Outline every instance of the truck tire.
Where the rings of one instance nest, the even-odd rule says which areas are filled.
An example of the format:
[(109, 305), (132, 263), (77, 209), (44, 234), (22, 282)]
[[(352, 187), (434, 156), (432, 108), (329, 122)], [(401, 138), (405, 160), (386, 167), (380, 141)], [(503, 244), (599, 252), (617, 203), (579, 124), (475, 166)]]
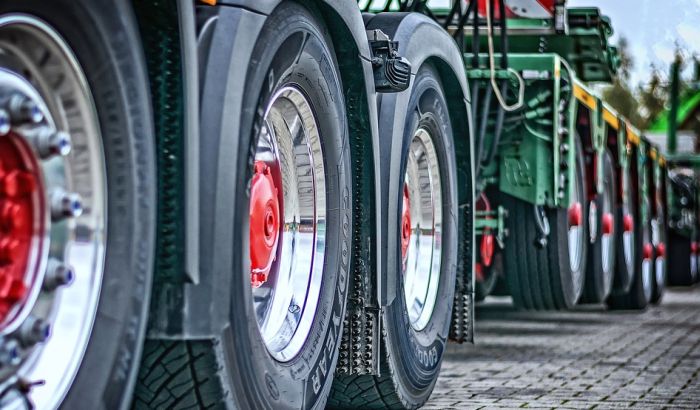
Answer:
[(636, 231), (634, 223), (635, 219), (634, 196), (630, 182), (630, 178), (629, 171), (624, 173), (624, 169), (621, 169), (617, 180), (622, 191), (621, 203), (618, 204), (615, 231), (619, 233), (616, 239), (616, 250), (617, 256), (612, 293), (616, 293), (623, 294), (629, 291), (635, 271), (636, 251)]
[(652, 236), (655, 253), (651, 303), (658, 304), (661, 302), (667, 281), (667, 268), (668, 264), (666, 255), (668, 243), (668, 234), (665, 215), (665, 211), (661, 207), (659, 203), (659, 211), (656, 218), (652, 223)]
[(483, 301), (488, 296), (494, 294), (500, 281), (503, 281), (503, 258), (501, 250), (497, 250), (494, 254), (492, 264), (488, 267), (484, 268), (483, 279), (481, 281), (477, 279), (475, 282), (475, 301)]
[[(522, 309), (548, 310), (573, 308), (581, 297), (584, 285), (586, 264), (588, 228), (587, 207), (581, 205), (585, 198), (586, 174), (581, 144), (577, 137), (575, 161), (576, 165), (574, 195), (570, 209), (544, 209), (504, 194), (503, 205), (510, 211), (507, 220), (509, 235), (506, 243), (504, 257), (507, 282), (516, 307)], [(546, 219), (550, 232), (545, 246), (537, 245), (543, 222), (537, 222), (537, 217)]]
[[(337, 362), (348, 289), (352, 225), (349, 133), (340, 74), (328, 32), (314, 10), (295, 2), (283, 2), (270, 14), (255, 42), (251, 60), (240, 65), (249, 71), (243, 91), (241, 121), (231, 121), (241, 129), (238, 150), (230, 153), (230, 175), (203, 175), (201, 179), (221, 188), (220, 196), (230, 194), (231, 203), (215, 208), (218, 214), (207, 216), (204, 223), (215, 225), (233, 220), (233, 232), (202, 238), (202, 247), (210, 248), (217, 267), (232, 276), (225, 313), (229, 324), (210, 340), (176, 341), (150, 341), (142, 365), (134, 408), (219, 408), (230, 407), (246, 409), (322, 409), (325, 405)], [(217, 156), (222, 147), (214, 136), (202, 140), (202, 152)]]
[[(15, 279), (16, 300), (2, 296), (2, 352), (7, 352), (0, 383), (4, 386), (0, 401), (1, 408), (22, 408), (31, 403), (38, 408), (123, 408), (129, 404), (141, 353), (151, 288), (155, 233), (156, 188), (153, 126), (145, 64), (135, 19), (128, 3), (106, 0), (86, 1), (4, 0), (0, 5), (0, 96), (12, 127), (0, 140), (0, 179), (4, 179), (2, 197), (4, 212), (9, 209), (16, 242), (38, 251), (24, 259), (25, 276), (12, 278), (3, 267), (3, 284)], [(23, 227), (39, 229), (31, 242), (24, 242)], [(26, 256), (18, 249), (14, 263)], [(10, 182), (13, 171), (17, 177), (15, 189)], [(6, 229), (8, 220), (0, 223)]]
[(693, 267), (693, 263), (692, 259), (696, 257), (691, 251), (691, 247), (692, 241), (687, 237), (672, 230), (669, 232), (668, 249), (669, 256), (668, 259), (668, 284), (671, 286), (691, 286), (694, 282)]
[[(651, 300), (652, 296), (653, 279), (654, 271), (654, 251), (652, 243), (652, 236), (651, 219), (635, 223), (634, 227), (635, 233), (635, 254), (636, 254), (634, 275), (630, 289), (627, 293), (612, 293), (608, 300), (608, 305), (611, 309), (642, 310), (646, 308)], [(641, 200), (646, 209), (650, 210), (650, 206), (648, 198), (643, 198)], [(639, 211), (635, 213), (635, 221), (639, 220), (636, 216), (643, 213)]]
[(603, 158), (604, 183), (603, 192), (599, 193), (593, 201), (595, 205), (589, 209), (589, 221), (591, 243), (587, 266), (586, 280), (583, 301), (587, 303), (603, 303), (610, 294), (613, 284), (615, 264), (616, 260), (617, 234), (615, 230), (616, 224), (616, 217), (615, 196), (617, 191), (612, 156), (607, 149)]
[[(502, 254), (499, 249), (496, 236), (491, 228), (484, 228), (483, 233), (477, 237), (477, 249), (475, 269), (475, 301), (482, 301), (493, 292), (499, 279), (503, 274)], [(477, 212), (488, 212), (492, 211), (490, 203), (485, 193), (482, 193), (476, 203), (476, 208)]]
[[(397, 296), (384, 312), (382, 320), (384, 327), (380, 361), (381, 376), (363, 375), (337, 376), (329, 403), (330, 408), (417, 408), (424, 404), (430, 395), (437, 379), (448, 335), (455, 287), (457, 256), (457, 179), (453, 135), (444, 92), (436, 70), (430, 65), (423, 65), (416, 75), (412, 89), (405, 124), (393, 124), (403, 130), (401, 173), (404, 177), (398, 191), (390, 193), (399, 203), (401, 227), (398, 233), (400, 248), (395, 250), (401, 264), (398, 270), (388, 273), (397, 276)], [(386, 135), (392, 132), (380, 130), (380, 134)]]

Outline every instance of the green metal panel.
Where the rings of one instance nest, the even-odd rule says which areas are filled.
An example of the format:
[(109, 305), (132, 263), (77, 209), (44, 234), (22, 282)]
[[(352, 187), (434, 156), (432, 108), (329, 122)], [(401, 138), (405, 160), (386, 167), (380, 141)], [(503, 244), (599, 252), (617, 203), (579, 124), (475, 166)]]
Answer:
[[(567, 205), (570, 194), (568, 181), (573, 179), (574, 168), (568, 165), (574, 163), (574, 151), (573, 135), (575, 104), (571, 95), (571, 82), (569, 72), (562, 67), (560, 57), (555, 54), (518, 54), (509, 56), (509, 65), (523, 76), (526, 86), (523, 108), (506, 116), (506, 123), (495, 161), (483, 165), (480, 179), (481, 187), (497, 183), (501, 191), (534, 204), (554, 206)], [(475, 69), (466, 71), (472, 84), (477, 83), (483, 88), (490, 85), (490, 71), (486, 69)], [(511, 78), (511, 95), (517, 95), (517, 83), (511, 73), (504, 70), (497, 70), (496, 78)], [(569, 148), (564, 158), (560, 158), (560, 146), (563, 142)], [(561, 163), (566, 167), (564, 178), (560, 182)], [(488, 145), (494, 136), (487, 134), (483, 144)], [(485, 66), (486, 56), (481, 54), (480, 59)], [(559, 106), (562, 101), (567, 101), (568, 105)], [(471, 60), (471, 56), (466, 54), (465, 59)], [(496, 58), (497, 65), (501, 62)]]
[[(507, 21), (509, 41), (509, 54), (555, 53), (564, 58), (576, 73), (578, 77), (584, 81), (611, 81), (620, 63), (620, 58), (617, 48), (608, 43), (610, 37), (613, 33), (609, 18), (600, 14), (600, 10), (596, 8), (569, 8), (568, 12), (570, 29), (567, 34), (557, 33), (554, 28), (552, 19), (524, 19), (512, 18)], [(487, 42), (486, 31), (482, 31), (480, 37), (480, 48), (482, 52), (487, 50)], [(495, 38), (494, 45), (496, 52), (500, 54), (500, 42), (497, 38), (500, 34), (500, 30), (494, 29)], [(470, 48), (471, 40), (471, 28), (465, 30), (465, 46)]]

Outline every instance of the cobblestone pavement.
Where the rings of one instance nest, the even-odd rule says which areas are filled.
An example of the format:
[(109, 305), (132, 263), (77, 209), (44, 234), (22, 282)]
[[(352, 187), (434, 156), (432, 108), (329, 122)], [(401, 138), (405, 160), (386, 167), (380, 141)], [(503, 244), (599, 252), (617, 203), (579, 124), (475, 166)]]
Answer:
[(490, 298), (484, 305), (477, 307), (476, 345), (450, 345), (434, 392), (425, 409), (513, 408), (517, 407), (540, 408), (673, 408), (700, 408), (700, 287), (691, 290), (675, 289), (666, 294), (660, 307), (652, 308), (643, 313), (606, 311), (600, 306), (584, 306), (573, 312), (537, 313), (515, 311), (507, 298)]

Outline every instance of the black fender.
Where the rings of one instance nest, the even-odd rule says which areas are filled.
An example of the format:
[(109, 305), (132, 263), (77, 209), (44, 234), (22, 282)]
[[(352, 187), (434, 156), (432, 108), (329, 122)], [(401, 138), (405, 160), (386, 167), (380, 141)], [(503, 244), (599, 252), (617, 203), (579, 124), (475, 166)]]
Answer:
[[(210, 177), (225, 175), (227, 179), (238, 180), (235, 169), (230, 163), (233, 154), (244, 148), (239, 146), (241, 124), (251, 123), (254, 114), (252, 107), (242, 107), (243, 92), (247, 74), (247, 65), (260, 32), (268, 16), (282, 0), (226, 0), (217, 2), (217, 6), (198, 6), (197, 15), (200, 30), (198, 35), (200, 108), (200, 139), (210, 141), (200, 147), (199, 213), (200, 217), (199, 235), (200, 243), (198, 281), (187, 283), (166, 283), (154, 292), (149, 321), (148, 337), (159, 339), (199, 339), (219, 336), (229, 325), (229, 304), (233, 273), (223, 267), (231, 266), (231, 260), (214, 259), (215, 249), (221, 243), (216, 239), (230, 237), (236, 227), (232, 212), (227, 213), (220, 210), (230, 208), (237, 191), (220, 177)], [(346, 96), (352, 93), (354, 100), (348, 106), (356, 117), (355, 121), (350, 120), (350, 132), (370, 142), (373, 159), (379, 155), (376, 97), (370, 60), (371, 56), (361, 12), (354, 2), (339, 0), (306, 2), (319, 10), (326, 23), (337, 55)], [(377, 172), (373, 172), (375, 184), (368, 188), (373, 196), (380, 197), (381, 187)], [(216, 255), (230, 255), (234, 250), (217, 249)], [(372, 240), (373, 252), (379, 255), (380, 245)], [(372, 212), (376, 225), (381, 226), (378, 212)]]
[[(368, 20), (367, 29), (379, 29), (399, 43), (399, 54), (411, 61), (413, 77), (424, 63), (430, 62), (436, 66), (443, 82), (454, 128), (455, 144), (461, 143), (466, 149), (466, 157), (458, 157), (457, 162), (460, 185), (458, 194), (460, 209), (466, 206), (473, 210), (474, 184), (473, 162), (471, 156), (473, 149), (470, 95), (462, 54), (454, 40), (443, 28), (426, 16), (416, 13), (381, 13)], [(400, 168), (403, 126), (413, 84), (407, 90), (396, 94), (382, 94), (379, 106), (380, 130), (392, 130), (391, 135), (382, 135), (379, 159), (382, 185), (388, 187), (387, 192), (398, 192), (404, 176), (398, 175)], [(381, 226), (380, 236), (384, 242), (385, 249), (398, 249), (398, 235), (392, 233), (399, 232), (398, 206), (399, 202), (385, 194), (380, 197), (382, 218), (386, 223)], [(385, 252), (380, 260), (380, 304), (387, 307), (396, 296), (395, 276), (386, 274), (401, 267), (395, 252)], [(469, 267), (468, 271), (472, 279), (468, 281), (469, 287), (473, 282), (473, 253), (469, 248), (459, 260)], [(469, 232), (460, 233), (460, 240), (467, 239), (470, 244), (474, 244), (473, 222), (466, 225)], [(468, 217), (473, 218), (473, 212), (467, 212)]]

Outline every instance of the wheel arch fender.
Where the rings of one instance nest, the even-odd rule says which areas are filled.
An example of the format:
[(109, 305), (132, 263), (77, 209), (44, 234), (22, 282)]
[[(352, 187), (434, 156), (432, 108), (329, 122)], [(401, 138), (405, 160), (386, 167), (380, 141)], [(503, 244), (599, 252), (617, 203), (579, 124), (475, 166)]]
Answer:
[[(368, 20), (367, 29), (380, 29), (399, 44), (399, 54), (408, 59), (412, 66), (412, 77), (427, 62), (436, 68), (442, 82), (451, 118), (457, 158), (458, 186), (458, 196), (460, 215), (467, 219), (467, 224), (460, 224), (460, 240), (468, 245), (465, 249), (460, 243), (459, 259), (467, 269), (469, 293), (473, 293), (473, 253), (471, 247), (474, 242), (473, 233), (474, 178), (472, 154), (473, 150), (472, 125), (469, 88), (462, 55), (454, 40), (443, 28), (426, 16), (416, 13), (381, 13)], [(382, 185), (388, 188), (387, 192), (397, 192), (403, 176), (398, 175), (400, 168), (403, 128), (393, 125), (405, 123), (413, 83), (407, 90), (396, 94), (382, 94), (379, 106), (380, 130), (391, 130), (391, 135), (384, 135), (381, 141), (380, 157)], [(388, 233), (398, 231), (398, 209), (399, 203), (384, 195), (381, 199), (382, 219), (387, 222), (382, 228), (383, 249), (398, 249), (397, 237)], [(393, 276), (387, 274), (400, 265), (395, 253), (386, 252), (381, 261), (380, 296), (380, 304), (385, 306), (391, 303), (396, 296), (397, 285)]]
[[(226, 218), (213, 218), (221, 213), (222, 207), (230, 207), (231, 201), (237, 194), (237, 189), (226, 183), (224, 179), (239, 178), (229, 161), (243, 147), (239, 146), (243, 124), (248, 124), (255, 113), (242, 105), (248, 72), (240, 63), (250, 61), (257, 39), (269, 15), (283, 0), (225, 0), (210, 8), (203, 7), (204, 14), (198, 16), (204, 23), (199, 32), (200, 108), (200, 138), (212, 141), (200, 148), (200, 172), (199, 200), (200, 210), (200, 279), (198, 283), (165, 283), (152, 299), (148, 336), (157, 339), (201, 339), (219, 336), (229, 325), (228, 308), (232, 283), (231, 272), (224, 267), (231, 266), (230, 256), (218, 244), (216, 238), (230, 236), (240, 221), (235, 221), (231, 211)], [(356, 4), (341, 0), (319, 1), (311, 3), (328, 29), (339, 64), (348, 112), (354, 111), (356, 115), (349, 122), (350, 133), (360, 133), (359, 137), (371, 143), (373, 169), (379, 150), (376, 99), (369, 49), (362, 16)], [(374, 189), (373, 196), (380, 197), (381, 188), (375, 171), (375, 183), (367, 189)], [(379, 245), (375, 243), (375, 252), (379, 255)]]

